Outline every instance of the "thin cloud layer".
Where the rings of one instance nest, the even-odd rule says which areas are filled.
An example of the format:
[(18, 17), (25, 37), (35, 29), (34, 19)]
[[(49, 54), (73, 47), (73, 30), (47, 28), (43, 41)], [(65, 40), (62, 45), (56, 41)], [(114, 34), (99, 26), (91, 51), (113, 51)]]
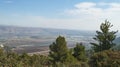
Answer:
[(75, 16), (82, 16), (89, 17), (89, 16), (101, 18), (113, 17), (114, 16), (120, 15), (120, 4), (118, 3), (100, 3), (86, 2), (81, 2), (83, 3), (79, 3), (73, 6), (75, 7), (73, 9), (69, 9), (64, 12), (68, 14), (68, 15)]
[[(6, 24), (22, 26), (39, 27), (56, 28), (69, 29), (86, 30), (97, 30), (99, 29), (99, 25), (107, 19), (114, 25), (113, 29), (116, 30), (120, 30), (120, 19), (119, 21), (120, 13), (120, 4), (118, 3), (108, 3), (102, 2), (98, 3), (97, 1), (97, 3), (91, 2), (81, 2), (77, 4), (74, 4), (72, 9), (72, 6), (71, 9), (67, 9), (67, 6), (66, 9), (68, 10), (62, 9), (61, 11), (63, 12), (58, 12), (58, 15), (57, 15), (53, 17), (49, 17), (42, 15), (34, 15), (34, 13), (27, 14), (16, 12), (17, 14), (12, 13), (8, 15), (1, 14), (0, 18), (0, 22), (3, 22), (0, 24)], [(49, 10), (48, 15), (50, 12)], [(60, 14), (61, 13), (63, 14)]]

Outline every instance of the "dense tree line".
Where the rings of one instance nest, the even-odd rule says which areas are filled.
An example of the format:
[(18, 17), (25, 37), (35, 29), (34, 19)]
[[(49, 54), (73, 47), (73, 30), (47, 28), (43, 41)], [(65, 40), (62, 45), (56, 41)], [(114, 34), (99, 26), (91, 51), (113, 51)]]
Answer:
[(68, 49), (65, 38), (61, 36), (59, 36), (56, 40), (56, 42), (52, 42), (54, 43), (50, 45), (50, 52), (49, 56), (51, 59), (50, 60), (53, 66), (54, 67), (56, 67), (60, 65), (58, 64), (62, 65), (61, 64), (65, 66), (75, 66), (73, 65), (77, 66), (75, 65), (79, 66), (84, 65), (85, 66), (86, 65), (87, 67), (87, 64), (85, 64), (86, 59), (85, 52), (85, 47), (81, 44), (76, 44), (76, 45), (73, 49), (69, 50), (71, 49)]
[(25, 53), (21, 54), (18, 54), (13, 52), (7, 51), (3, 48), (0, 48), (0, 67), (120, 67), (120, 51), (113, 48), (116, 44), (113, 42), (116, 37), (116, 35), (117, 31), (111, 31), (110, 29), (113, 25), (106, 20), (104, 24), (103, 22), (100, 26), (100, 31), (96, 31), (96, 33), (97, 33), (93, 39), (96, 40), (96, 43), (91, 43), (92, 45), (92, 50), (87, 50), (87, 52), (86, 52), (84, 44), (80, 43), (76, 43), (75, 47), (71, 48), (69, 48), (67, 47), (67, 43), (64, 37), (62, 36), (57, 37), (55, 41), (49, 46), (50, 51), (48, 56), (38, 55), (33, 55), (31, 56)]
[(39, 67), (48, 65), (49, 61), (48, 62), (48, 57), (47, 56), (39, 55), (35, 55), (31, 56), (25, 53), (24, 53), (20, 55), (13, 52), (6, 53), (3, 49), (0, 48), (0, 67)]

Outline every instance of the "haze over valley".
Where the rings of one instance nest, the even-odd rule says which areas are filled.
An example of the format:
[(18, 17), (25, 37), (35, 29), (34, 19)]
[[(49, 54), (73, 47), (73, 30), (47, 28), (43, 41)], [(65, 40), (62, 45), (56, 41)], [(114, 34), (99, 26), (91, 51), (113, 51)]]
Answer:
[(48, 50), (49, 45), (52, 44), (59, 35), (64, 36), (65, 36), (67, 41), (68, 47), (72, 47), (75, 46), (76, 43), (80, 43), (81, 42), (88, 48), (90, 48), (90, 44), (88, 43), (93, 42), (92, 38), (95, 34), (95, 31), (84, 31), (74, 30), (58, 29), (41, 28), (35, 27), (23, 27), (11, 26), (7, 26), (1, 25), (0, 28), (0, 44), (4, 44), (2, 45), (7, 46), (11, 49), (19, 53), (28, 52), (26, 53), (37, 52), (47, 50)]

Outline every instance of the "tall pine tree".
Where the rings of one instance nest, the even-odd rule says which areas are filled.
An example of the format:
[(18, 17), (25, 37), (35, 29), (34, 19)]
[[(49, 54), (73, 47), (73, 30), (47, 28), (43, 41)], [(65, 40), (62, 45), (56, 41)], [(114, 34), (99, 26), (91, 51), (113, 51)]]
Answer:
[(103, 22), (100, 26), (100, 30), (102, 31), (96, 31), (97, 35), (94, 36), (96, 37), (92, 38), (99, 43), (91, 43), (93, 46), (94, 51), (97, 52), (105, 50), (109, 50), (111, 48), (116, 44), (112, 42), (114, 41), (116, 37), (115, 33), (116, 35), (117, 31), (110, 31), (110, 28), (114, 25), (110, 25), (112, 24), (108, 21), (106, 19), (104, 24)]
[(65, 62), (69, 62), (70, 61), (71, 62), (73, 58), (72, 55), (73, 54), (70, 54), (69, 50), (68, 50), (65, 38), (61, 36), (59, 36), (56, 40), (56, 42), (52, 42), (54, 43), (49, 46), (50, 51), (49, 56), (51, 59), (50, 59), (52, 63), (56, 64), (57, 62), (61, 62), (61, 63)]

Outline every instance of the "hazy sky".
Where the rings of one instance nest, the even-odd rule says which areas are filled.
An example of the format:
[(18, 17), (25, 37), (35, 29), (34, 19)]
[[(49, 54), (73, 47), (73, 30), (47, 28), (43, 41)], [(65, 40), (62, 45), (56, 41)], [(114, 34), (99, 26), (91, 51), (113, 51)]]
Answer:
[(107, 19), (114, 25), (113, 29), (118, 30), (120, 30), (120, 0), (0, 0), (0, 25), (14, 25), (21, 26), (36, 27), (53, 28), (71, 29), (84, 30), (95, 30), (99, 29), (99, 25), (106, 19)]

